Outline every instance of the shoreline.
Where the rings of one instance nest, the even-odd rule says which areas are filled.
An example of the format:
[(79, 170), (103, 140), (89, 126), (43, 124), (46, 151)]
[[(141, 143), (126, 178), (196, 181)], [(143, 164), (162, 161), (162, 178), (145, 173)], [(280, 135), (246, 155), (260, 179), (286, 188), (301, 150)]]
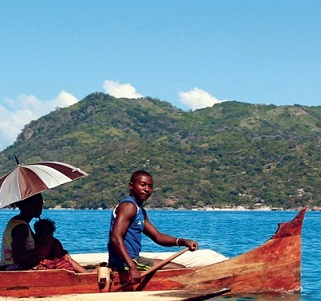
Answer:
[[(162, 211), (160, 210), (167, 211), (222, 211), (226, 212), (231, 211), (236, 211), (240, 212), (244, 211), (248, 212), (252, 211), (252, 212), (283, 211), (299, 211), (304, 208), (293, 208), (287, 209), (275, 207), (268, 207), (248, 208), (240, 206), (235, 208), (230, 208), (206, 207), (188, 208), (158, 207), (160, 208), (154, 207), (145, 206), (144, 208), (151, 211), (153, 210), (158, 211)], [(55, 206), (57, 207), (43, 208), (46, 210), (53, 210), (57, 211), (62, 210), (60, 211), (66, 210), (64, 211), (73, 210), (86, 210), (109, 211), (115, 209), (113, 208), (67, 208), (59, 206)], [(307, 211), (321, 211), (321, 206), (316, 208), (307, 208)], [(0, 211), (8, 211), (19, 210), (14, 208), (0, 208)]]

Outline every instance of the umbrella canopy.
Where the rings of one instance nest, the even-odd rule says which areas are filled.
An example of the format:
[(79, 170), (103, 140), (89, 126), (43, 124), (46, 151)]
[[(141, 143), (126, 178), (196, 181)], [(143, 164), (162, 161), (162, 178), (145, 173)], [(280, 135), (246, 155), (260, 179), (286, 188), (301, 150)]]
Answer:
[(68, 164), (60, 162), (48, 161), (46, 162), (41, 162), (28, 165), (23, 165), (19, 164), (15, 169), (0, 178), (0, 208), (4, 207), (25, 199), (36, 194), (82, 177), (88, 176), (88, 174), (80, 169)]

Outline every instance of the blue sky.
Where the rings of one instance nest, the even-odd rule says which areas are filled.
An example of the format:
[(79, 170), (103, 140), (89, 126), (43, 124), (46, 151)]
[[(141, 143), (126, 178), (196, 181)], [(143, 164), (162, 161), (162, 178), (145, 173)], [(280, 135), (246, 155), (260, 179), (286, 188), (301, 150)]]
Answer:
[(177, 107), (187, 110), (211, 106), (217, 102), (228, 100), (236, 100), (248, 103), (287, 105), (299, 104), (311, 106), (321, 105), (321, 17), (321, 1), (315, 0), (204, 0), (200, 1), (182, 0), (93, 0), (89, 1), (79, 0), (0, 0), (0, 150), (13, 143), (24, 125), (53, 110), (56, 106), (64, 107), (79, 101), (91, 93), (99, 91), (119, 97), (137, 98), (143, 96), (149, 96), (170, 102)]

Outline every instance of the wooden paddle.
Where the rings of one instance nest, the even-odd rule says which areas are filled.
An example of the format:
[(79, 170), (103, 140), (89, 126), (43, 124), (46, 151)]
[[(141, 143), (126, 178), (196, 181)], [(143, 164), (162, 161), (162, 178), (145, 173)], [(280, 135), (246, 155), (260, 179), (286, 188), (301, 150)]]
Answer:
[(155, 296), (159, 296), (167, 298), (183, 298), (178, 300), (183, 301), (202, 301), (214, 298), (214, 297), (222, 295), (231, 291), (231, 289), (229, 288), (223, 288), (221, 289), (209, 289), (187, 290), (180, 290), (176, 291), (174, 290), (169, 292), (169, 291), (162, 293), (155, 294)]
[(149, 269), (148, 270), (141, 273), (141, 277), (143, 277), (159, 269), (160, 269), (168, 263), (171, 262), (171, 261), (184, 253), (190, 249), (187, 246), (186, 248), (178, 252), (163, 260), (157, 264), (153, 266)]
[[(153, 266), (149, 269), (148, 270), (141, 273), (141, 278), (146, 276), (160, 269), (171, 261), (184, 253), (190, 249), (187, 246), (186, 248), (178, 252), (163, 260), (157, 264)], [(125, 287), (131, 284), (133, 284), (129, 281), (124, 284), (117, 289), (116, 292), (121, 290)]]
[(231, 289), (229, 288), (225, 288), (221, 289), (214, 289), (195, 291), (191, 292), (189, 297), (185, 297), (187, 298), (180, 300), (183, 301), (202, 301), (214, 298), (214, 297), (222, 295), (231, 291)]

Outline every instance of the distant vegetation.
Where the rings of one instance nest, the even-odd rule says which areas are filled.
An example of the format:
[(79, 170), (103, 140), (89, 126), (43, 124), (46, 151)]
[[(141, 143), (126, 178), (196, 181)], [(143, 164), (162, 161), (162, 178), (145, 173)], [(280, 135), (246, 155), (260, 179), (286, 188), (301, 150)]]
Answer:
[(260, 105), (255, 105), (233, 101), (217, 104), (210, 108), (187, 112), (174, 107), (167, 102), (152, 98), (128, 99), (123, 98), (119, 99), (103, 93), (94, 93), (69, 108), (58, 109), (25, 126), (15, 143), (0, 153), (0, 175), (4, 174), (15, 167), (13, 153), (17, 155), (23, 164), (33, 163), (41, 160), (60, 161), (72, 164), (88, 172), (90, 176), (45, 192), (46, 207), (56, 206), (80, 208), (110, 208), (127, 194), (130, 174), (137, 169), (145, 169), (154, 176), (155, 187), (153, 196), (148, 203), (150, 207), (172, 207), (176, 208), (242, 206), (253, 208), (257, 202), (272, 207), (281, 207), (286, 209), (307, 206), (312, 207), (321, 205), (321, 107)]

